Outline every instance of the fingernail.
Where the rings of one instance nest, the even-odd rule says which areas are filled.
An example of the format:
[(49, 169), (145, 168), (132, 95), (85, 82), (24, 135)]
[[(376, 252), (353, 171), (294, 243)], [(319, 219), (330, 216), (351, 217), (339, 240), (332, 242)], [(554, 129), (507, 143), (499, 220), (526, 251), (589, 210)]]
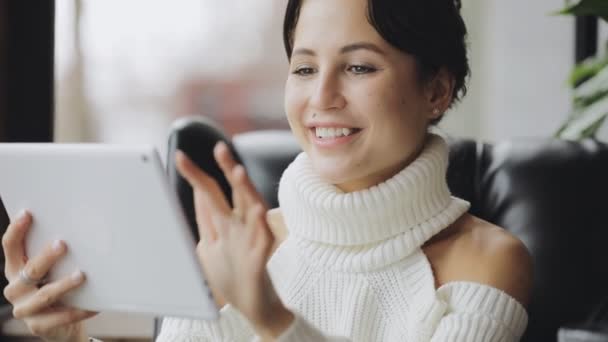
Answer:
[(227, 146), (225, 142), (223, 141), (219, 141), (216, 145), (215, 147), (218, 152), (221, 152), (222, 150), (227, 148)]
[(59, 252), (61, 252), (63, 249), (64, 245), (62, 241), (60, 240), (55, 240), (53, 243), (52, 247), (54, 251)]
[(22, 209), (18, 215), (18, 221), (21, 223), (25, 223), (29, 217), (29, 214), (27, 210), (25, 209)]
[(84, 274), (79, 270), (78, 270), (73, 273), (72, 273), (71, 277), (74, 281), (79, 282), (83, 280), (84, 278)]

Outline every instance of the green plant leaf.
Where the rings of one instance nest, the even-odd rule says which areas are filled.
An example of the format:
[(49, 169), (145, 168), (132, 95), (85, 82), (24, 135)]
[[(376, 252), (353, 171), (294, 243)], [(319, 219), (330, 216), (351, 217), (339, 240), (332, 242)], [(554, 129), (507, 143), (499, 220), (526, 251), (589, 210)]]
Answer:
[(587, 59), (579, 64), (574, 68), (570, 74), (568, 82), (571, 87), (575, 88), (596, 75), (604, 68), (608, 65), (608, 55), (603, 57), (592, 57)]
[(605, 121), (607, 116), (604, 116), (595, 123), (590, 126), (582, 132), (581, 133), (581, 139), (591, 138), (595, 138), (598, 130), (599, 130)]
[(555, 13), (561, 15), (572, 15), (579, 16), (592, 15), (597, 16), (601, 18), (606, 21), (608, 21), (608, 1), (604, 0), (581, 0), (574, 4), (569, 5), (565, 8)]
[(581, 108), (586, 107), (601, 99), (608, 94), (608, 67), (605, 67), (598, 71), (595, 75), (584, 82), (574, 89), (573, 94), (575, 108)]
[[(579, 65), (571, 72), (568, 82), (573, 89), (573, 97), (574, 107), (568, 118), (556, 132), (555, 136), (562, 139), (579, 140), (590, 137), (595, 137), (596, 133), (607, 120), (608, 114), (608, 56), (590, 58)], [(555, 14), (581, 16), (590, 15), (599, 17), (608, 22), (608, 0), (580, 0), (576, 1), (567, 1), (566, 7)]]
[(594, 136), (597, 130), (598, 130), (608, 114), (608, 96), (604, 96), (604, 97), (585, 108), (579, 109), (575, 109), (570, 118), (558, 131), (555, 135), (559, 138), (571, 140), (580, 140), (587, 137)]

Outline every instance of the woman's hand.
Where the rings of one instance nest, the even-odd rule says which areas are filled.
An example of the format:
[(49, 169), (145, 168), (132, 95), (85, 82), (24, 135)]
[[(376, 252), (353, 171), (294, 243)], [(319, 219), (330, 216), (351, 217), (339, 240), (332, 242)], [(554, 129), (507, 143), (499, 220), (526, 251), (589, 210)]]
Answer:
[(41, 253), (33, 258), (29, 259), (24, 251), (25, 239), (32, 222), (32, 216), (28, 213), (24, 213), (15, 221), (10, 224), (2, 238), (2, 243), (5, 259), (5, 274), (10, 283), (4, 290), (4, 295), (13, 306), (13, 314), (15, 318), (22, 319), (33, 334), (49, 341), (86, 341), (87, 337), (82, 325), (82, 321), (97, 314), (96, 312), (85, 311), (59, 305), (57, 303), (65, 294), (81, 285), (85, 280), (84, 275), (79, 271), (68, 277), (49, 283), (44, 284), (43, 279), (51, 268), (67, 251), (67, 247), (63, 241), (57, 241), (48, 245)]
[(221, 142), (215, 146), (214, 155), (232, 188), (233, 209), (229, 204), (217, 182), (200, 169), (180, 150), (176, 156), (176, 164), (179, 171), (192, 187), (194, 193), (196, 220), (201, 239), (197, 247), (197, 252), (209, 284), (219, 305), (225, 300), (230, 303), (248, 318), (253, 325), (262, 329), (266, 328), (277, 312), (284, 312), (284, 308), (276, 293), (266, 269), (266, 264), (269, 258), (274, 241), (274, 237), (266, 220), (267, 207), (247, 175), (243, 166), (236, 163), (225, 143)]

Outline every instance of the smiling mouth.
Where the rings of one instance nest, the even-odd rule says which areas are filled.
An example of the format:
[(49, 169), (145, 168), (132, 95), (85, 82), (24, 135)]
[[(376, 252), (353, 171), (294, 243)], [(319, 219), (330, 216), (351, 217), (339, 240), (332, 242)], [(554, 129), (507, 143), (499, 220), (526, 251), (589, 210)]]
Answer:
[(334, 139), (348, 137), (358, 133), (363, 129), (357, 128), (338, 128), (316, 127), (312, 127), (310, 130), (317, 138), (322, 139)]

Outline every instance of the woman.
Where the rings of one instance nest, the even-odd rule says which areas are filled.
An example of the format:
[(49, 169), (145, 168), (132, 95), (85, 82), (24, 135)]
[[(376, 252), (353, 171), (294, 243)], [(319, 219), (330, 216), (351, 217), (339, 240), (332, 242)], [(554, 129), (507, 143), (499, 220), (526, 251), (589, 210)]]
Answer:
[[(223, 307), (219, 321), (205, 322), (166, 317), (158, 341), (248, 341), (256, 336), (265, 340), (296, 341), (517, 341), (527, 325), (526, 311), (531, 285), (531, 260), (523, 243), (505, 231), (467, 213), (469, 203), (451, 196), (446, 185), (447, 147), (442, 139), (428, 131), (464, 92), (468, 66), (465, 43), (466, 29), (454, 0), (289, 0), (285, 19), (284, 38), (291, 69), (286, 82), (285, 107), (289, 123), (304, 152), (284, 171), (279, 188), (280, 208), (268, 211), (242, 166), (236, 164), (222, 143), (213, 152), (232, 186), (234, 208), (230, 207), (215, 181), (202, 172), (181, 152), (176, 156), (177, 168), (193, 187), (201, 240), (196, 249), (217, 301)], [(67, 249), (61, 242), (26, 263), (21, 246), (32, 216), (25, 215), (24, 220), (11, 224), (3, 239), (10, 282), (4, 294), (15, 305), (14, 316), (25, 320), (32, 331), (48, 340), (85, 340), (81, 322), (95, 313), (49, 305), (84, 281), (82, 274), (38, 288), (29, 282), (39, 280)]]

